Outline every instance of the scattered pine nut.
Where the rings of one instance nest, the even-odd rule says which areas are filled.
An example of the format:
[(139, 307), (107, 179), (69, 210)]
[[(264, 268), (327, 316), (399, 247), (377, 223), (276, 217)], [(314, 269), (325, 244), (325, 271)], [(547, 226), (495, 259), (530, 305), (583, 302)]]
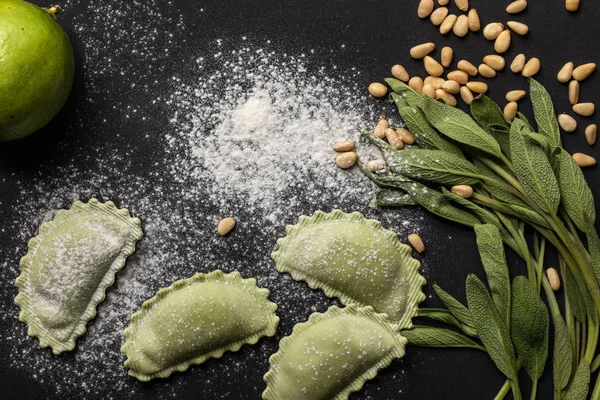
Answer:
[(429, 75), (436, 77), (438, 77), (443, 74), (444, 70), (443, 66), (430, 56), (425, 56), (424, 59), (424, 65), (425, 69)]
[(574, 68), (574, 66), (573, 62), (567, 62), (561, 69), (557, 75), (557, 78), (561, 83), (565, 83), (571, 80)]
[(526, 62), (526, 58), (524, 54), (520, 54), (515, 57), (515, 58), (512, 63), (511, 62), (510, 68), (513, 73), (518, 73), (522, 72)]
[(442, 88), (443, 85), (445, 81), (444, 79), (440, 77), (429, 76), (425, 78), (424, 83), (425, 85), (430, 84), (435, 90)]
[(443, 36), (444, 35), (450, 32), (452, 29), (458, 18), (457, 16), (453, 14), (449, 14), (444, 20), (440, 26), (440, 32)]
[(563, 113), (558, 116), (558, 122), (560, 126), (564, 131), (569, 133), (575, 131), (577, 127), (577, 123), (575, 119), (569, 115)]
[(434, 26), (438, 26), (441, 25), (449, 13), (449, 11), (447, 7), (441, 7), (437, 9), (431, 14), (430, 20), (431, 22)]
[(478, 72), (476, 67), (473, 64), (466, 60), (460, 60), (457, 65), (458, 69), (468, 74), (468, 75), (473, 77), (477, 75)]
[(462, 37), (466, 36), (469, 31), (468, 21), (468, 17), (465, 15), (460, 15), (457, 19), (453, 27), (453, 33), (458, 37)]
[(529, 31), (529, 27), (525, 24), (517, 21), (508, 21), (507, 24), (508, 27), (517, 34), (522, 36), (527, 35)]
[(567, 11), (571, 12), (575, 12), (579, 9), (580, 1), (581, 0), (566, 0), (565, 5)]
[(449, 4), (449, 0), (438, 0), (438, 3), (440, 6), (444, 6)]
[(436, 99), (440, 99), (444, 100), (447, 104), (451, 106), (455, 106), (457, 105), (457, 101), (455, 97), (444, 90), (442, 89), (438, 89), (435, 91)]
[(486, 83), (477, 81), (471, 81), (466, 84), (466, 85), (471, 91), (480, 94), (484, 94), (486, 93), (488, 89), (488, 85)]
[(480, 18), (476, 9), (471, 9), (468, 14), (468, 25), (469, 29), (473, 32), (477, 32), (481, 29), (481, 25)]
[(441, 56), (441, 63), (443, 67), (447, 68), (451, 65), (453, 57), (453, 50), (451, 47), (447, 46), (443, 48), (442, 47)]
[(590, 102), (585, 102), (587, 103), (580, 103), (573, 105), (572, 110), (577, 114), (581, 116), (588, 117), (594, 114), (595, 112), (595, 104)]
[(374, 130), (374, 135), (382, 140), (385, 136), (385, 130), (389, 127), (389, 123), (383, 116), (379, 121)]
[(486, 25), (483, 30), (483, 36), (488, 40), (496, 40), (498, 36), (502, 33), (504, 29), (504, 25), (501, 23), (497, 22), (493, 22)]
[(446, 81), (445, 81), (442, 87), (442, 89), (449, 93), (454, 95), (459, 93), (460, 89), (460, 86), (458, 82), (452, 80), (448, 80)]
[(506, 29), (497, 37), (494, 44), (494, 48), (496, 52), (500, 53), (504, 53), (509, 49), (511, 42), (511, 35), (510, 30)]
[(464, 12), (468, 11), (469, 7), (469, 1), (467, 0), (455, 0), (455, 3), (458, 8), (462, 11)]
[(541, 65), (539, 58), (533, 57), (524, 65), (522, 72), (522, 76), (527, 78), (531, 77), (535, 75), (540, 71)]
[(408, 130), (404, 128), (399, 128), (395, 130), (397, 131), (396, 132), (399, 137), (405, 144), (410, 145), (414, 144), (416, 140), (414, 134)]
[(470, 89), (465, 86), (460, 87), (460, 92), (461, 98), (465, 104), (470, 105), (474, 98), (473, 94)]
[(474, 192), (472, 187), (468, 185), (456, 185), (451, 188), (451, 191), (455, 194), (466, 199), (471, 198)]
[(380, 83), (376, 82), (369, 84), (368, 90), (371, 95), (378, 98), (384, 97), (387, 93), (387, 87)]
[(514, 102), (518, 101), (522, 99), (526, 96), (526, 92), (523, 90), (515, 90), (508, 92), (506, 95), (506, 100), (510, 102)]
[(483, 63), (479, 65), (478, 70), (481, 75), (486, 78), (490, 79), (496, 77), (496, 71), (488, 65), (484, 63)]
[(434, 4), (433, 0), (421, 0), (418, 7), (418, 17), (423, 19), (428, 17), (432, 12), (434, 8)]
[(452, 71), (449, 73), (447, 75), (448, 80), (452, 80), (457, 82), (462, 85), (466, 84), (468, 81), (469, 77), (467, 73), (463, 71), (459, 70), (454, 70), (456, 71)]
[(423, 86), (424, 85), (423, 80), (419, 77), (414, 77), (410, 79), (408, 84), (413, 90), (419, 94), (423, 93), (422, 92)]
[(574, 153), (572, 157), (575, 161), (580, 167), (587, 167), (592, 166), (596, 164), (596, 159), (588, 155), (581, 153)]
[(597, 135), (597, 126), (596, 124), (592, 124), (587, 127), (585, 131), (585, 135), (587, 143), (591, 146), (595, 144)]
[(356, 161), (357, 163), (358, 158), (357, 154), (354, 152), (346, 152), (344, 153), (340, 153), (336, 158), (336, 163), (339, 168), (344, 169), (348, 169), (355, 165)]
[(512, 121), (516, 117), (518, 109), (518, 104), (515, 102), (510, 102), (505, 106), (504, 111), (504, 116), (508, 119)]
[(346, 152), (351, 151), (353, 150), (355, 146), (355, 142), (352, 140), (345, 140), (337, 142), (332, 149), (337, 152)]
[(381, 159), (376, 159), (374, 160), (370, 160), (367, 164), (367, 168), (368, 170), (373, 172), (375, 171), (379, 171), (385, 169), (386, 165), (385, 166), (385, 161)]
[(593, 73), (596, 68), (596, 64), (594, 63), (589, 63), (579, 66), (573, 70), (573, 78), (577, 80), (578, 81), (582, 81), (584, 80)]
[(483, 62), (487, 65), (492, 68), (496, 71), (500, 71), (504, 68), (506, 63), (504, 57), (503, 57), (499, 55), (488, 55), (483, 58)]
[(424, 43), (413, 47), (410, 49), (410, 53), (411, 57), (415, 59), (419, 59), (423, 58), (432, 52), (435, 48), (435, 44), (431, 42), (427, 42), (429, 43)]
[(434, 99), (436, 98), (435, 91), (436, 90), (433, 86), (433, 85), (428, 83), (423, 86), (422, 94), (427, 95), (429, 98)]
[(397, 64), (392, 67), (391, 71), (392, 75), (393, 76), (397, 79), (403, 82), (408, 82), (410, 77), (408, 73), (405, 68), (401, 65)]
[(228, 233), (232, 231), (236, 224), (236, 220), (232, 217), (228, 217), (223, 219), (218, 223), (217, 231), (220, 236), (224, 236), (228, 234)]
[(421, 238), (418, 234), (414, 233), (409, 235), (408, 236), (408, 240), (409, 242), (418, 253), (420, 253), (424, 252), (425, 248), (424, 244)]
[(560, 290), (561, 284), (559, 276), (557, 270), (553, 268), (549, 268), (546, 270), (546, 274), (551, 287), (553, 291), (557, 291)]
[(580, 86), (578, 81), (576, 80), (572, 80), (569, 84), (569, 92), (568, 90), (570, 104), (572, 105), (576, 105), (577, 104), (579, 100)]
[(391, 146), (398, 150), (403, 149), (404, 145), (403, 141), (400, 138), (397, 134), (395, 130), (391, 128), (389, 128), (385, 130), (385, 136)]
[(527, 8), (527, 1), (525, 0), (517, 0), (510, 3), (506, 9), (506, 12), (510, 14), (515, 14), (519, 13), (523, 11)]

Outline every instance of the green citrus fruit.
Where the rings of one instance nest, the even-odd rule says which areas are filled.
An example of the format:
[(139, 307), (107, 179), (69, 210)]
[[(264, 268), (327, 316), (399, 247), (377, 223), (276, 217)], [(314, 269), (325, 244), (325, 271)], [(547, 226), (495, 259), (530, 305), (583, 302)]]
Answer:
[(72, 86), (75, 66), (72, 47), (66, 34), (55, 20), (59, 7), (44, 9), (21, 0), (0, 0), (0, 142), (22, 138), (36, 131), (49, 122), (59, 111), (66, 101)]

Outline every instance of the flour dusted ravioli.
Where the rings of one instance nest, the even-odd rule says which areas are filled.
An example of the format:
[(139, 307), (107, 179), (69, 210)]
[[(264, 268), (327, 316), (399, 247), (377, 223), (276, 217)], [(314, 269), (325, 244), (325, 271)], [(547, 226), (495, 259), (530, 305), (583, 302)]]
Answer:
[(421, 289), (426, 280), (419, 273), (420, 263), (412, 258), (410, 247), (400, 243), (395, 233), (384, 229), (379, 222), (367, 219), (358, 212), (347, 214), (338, 209), (328, 214), (318, 211), (311, 217), (301, 216), (297, 225), (287, 227), (287, 237), (277, 240), (278, 250), (272, 254), (279, 272), (289, 272), (294, 279), (306, 281), (311, 288), (322, 289), (327, 296), (339, 298), (344, 304), (355, 304), (363, 306), (372, 306), (378, 313), (387, 313), (391, 321), (398, 324), (401, 329), (412, 327), (411, 319), (415, 315), (418, 303), (426, 299)]
[(375, 313), (372, 307), (358, 308), (352, 305), (345, 308), (331, 307), (324, 313), (313, 313), (307, 322), (295, 325), (291, 335), (281, 340), (278, 352), (269, 357), (271, 368), (264, 377), (267, 387), (262, 396), (266, 400), (345, 400), (353, 392), (359, 391), (367, 380), (374, 378), (380, 369), (387, 367), (393, 359), (404, 357), (407, 340), (397, 333), (397, 325), (391, 324), (384, 314)]
[(135, 251), (135, 244), (143, 235), (139, 219), (130, 217), (128, 210), (116, 208), (113, 202), (100, 203), (97, 199), (92, 199), (87, 203), (76, 201), (70, 210), (58, 210), (54, 219), (41, 224), (38, 235), (28, 242), (28, 252), (20, 261), (21, 273), (15, 282), (19, 292), (14, 302), (21, 308), (19, 319), (28, 324), (28, 335), (39, 338), (41, 348), (51, 346), (54, 354), (74, 350), (76, 338), (85, 333), (87, 322), (95, 316), (97, 305), (104, 300), (106, 289), (113, 284), (116, 272), (124, 266), (127, 257)]
[(160, 290), (154, 297), (143, 304), (141, 310), (131, 315), (131, 325), (123, 332), (126, 341), (120, 350), (128, 357), (125, 363), (130, 375), (144, 382), (157, 377), (168, 377), (173, 371), (184, 371), (192, 364), (200, 364), (211, 358), (219, 358), (227, 351), (238, 351), (243, 344), (255, 344), (262, 336), (274, 336), (279, 320), (275, 313), (277, 305), (267, 300), (269, 290), (257, 288), (255, 279), (242, 279), (238, 272), (226, 274), (219, 270), (206, 274), (200, 273), (188, 279), (180, 280), (169, 287)]

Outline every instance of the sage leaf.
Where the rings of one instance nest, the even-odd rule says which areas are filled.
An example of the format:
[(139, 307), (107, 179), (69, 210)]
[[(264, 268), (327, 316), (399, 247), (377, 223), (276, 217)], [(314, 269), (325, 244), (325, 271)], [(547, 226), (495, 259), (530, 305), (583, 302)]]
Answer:
[(538, 381), (544, 370), (548, 355), (549, 329), (549, 316), (546, 306), (541, 299), (536, 289), (525, 276), (518, 276), (513, 280), (512, 293), (511, 335), (517, 354), (524, 368), (534, 382)]
[(514, 204), (505, 204), (510, 209), (523, 220), (528, 223), (538, 225), (546, 228), (550, 228), (548, 221), (539, 214), (527, 206), (525, 206)]
[(554, 329), (553, 369), (553, 377), (555, 390), (562, 391), (567, 385), (570, 379), (572, 368), (572, 353), (568, 330), (565, 323), (560, 314), (556, 314), (552, 314)]
[(478, 225), (474, 227), (479, 254), (485, 271), (490, 289), (492, 299), (499, 313), (508, 327), (511, 320), (511, 286), (508, 266), (506, 262), (503, 240), (498, 227), (490, 224)]
[[(404, 83), (396, 79), (392, 78), (386, 78), (385, 80), (387, 84), (391, 87), (393, 91), (400, 95), (409, 105), (414, 106), (417, 104), (418, 100), (417, 99), (422, 96), (415, 92), (411, 87)], [(396, 104), (400, 104), (394, 96), (392, 94), (392, 98)]]
[(591, 263), (596, 277), (600, 282), (600, 239), (596, 230), (594, 227), (590, 227), (586, 232), (586, 235), (590, 257)]
[(580, 322), (585, 323), (587, 315), (586, 310), (586, 306), (583, 297), (582, 293), (579, 288), (569, 268), (565, 268), (563, 279), (564, 289), (572, 312), (575, 318)]
[(592, 373), (596, 371), (600, 366), (600, 355), (599, 355), (594, 358), (592, 363), (591, 366), (591, 371)]
[(386, 207), (394, 207), (413, 206), (417, 204), (410, 195), (404, 192), (399, 190), (389, 189), (382, 189), (374, 196), (369, 205), (369, 206), (373, 208)]
[(390, 98), (396, 106), (399, 110), (399, 108), (409, 106), (408, 103), (405, 98), (399, 94), (395, 92), (391, 92), (393, 93), (390, 93)]
[(538, 82), (530, 77), (529, 82), (530, 88), (529, 92), (532, 105), (539, 132), (547, 138), (552, 147), (560, 147), (561, 143), (560, 132), (556, 116), (551, 97), (545, 88)]
[(567, 387), (564, 393), (563, 400), (579, 400), (586, 399), (589, 390), (590, 378), (590, 366), (589, 362), (584, 359), (582, 359), (579, 364), (571, 382)]
[(517, 113), (517, 118), (522, 121), (527, 129), (528, 130), (533, 132), (535, 131), (531, 124), (529, 120), (524, 114), (519, 111)]
[(486, 95), (479, 95), (470, 103), (470, 109), (474, 119), (485, 129), (490, 133), (492, 129), (498, 129), (498, 127), (503, 127), (507, 133), (510, 129), (510, 123), (505, 117), (503, 112), (497, 104)]
[(409, 344), (425, 347), (462, 348), (471, 348), (483, 351), (487, 351), (483, 347), (471, 339), (457, 332), (448, 329), (417, 325), (412, 329), (402, 331), (401, 334), (408, 339)]
[(501, 226), (501, 223), (497, 216), (488, 210), (481, 207), (474, 203), (469, 200), (457, 195), (449, 190), (443, 187), (441, 192), (452, 201), (458, 204), (472, 212), (475, 215), (485, 224), (492, 224), (497, 226)]
[(593, 195), (580, 168), (568, 152), (561, 148), (559, 153), (556, 157), (557, 177), (560, 190), (562, 203), (567, 213), (571, 219), (579, 229), (585, 232), (593, 228), (596, 217), (594, 201)]
[(417, 108), (409, 106), (403, 106), (398, 108), (400, 114), (409, 129), (414, 135), (417, 142), (424, 148), (428, 148), (442, 150), (456, 155), (460, 157), (463, 156), (462, 152), (457, 146), (441, 137), (427, 121), (421, 110)]
[(460, 323), (474, 328), (474, 323), (470, 311), (459, 301), (445, 291), (440, 287), (434, 283), (434, 289), (438, 296), (451, 313), (458, 319)]
[(472, 185), (479, 182), (477, 172), (472, 163), (461, 157), (439, 150), (417, 149), (406, 149), (388, 154), (389, 167), (392, 172), (399, 173), (414, 179), (447, 185)]
[(429, 318), (436, 321), (445, 323), (461, 330), (466, 334), (473, 337), (477, 337), (477, 334), (474, 328), (468, 326), (460, 322), (450, 311), (445, 309), (430, 308), (417, 309), (417, 317)]
[(466, 284), (467, 301), (473, 320), (474, 324), (479, 336), (490, 356), (499, 370), (510, 379), (517, 380), (517, 373), (515, 352), (511, 340), (508, 328), (495, 306), (483, 282), (473, 274), (469, 274)]
[(514, 194), (506, 190), (506, 189), (497, 183), (505, 181), (495, 172), (477, 158), (473, 159), (473, 165), (474, 165), (485, 184), (492, 197), (502, 202), (502, 203), (519, 205), (524, 207), (528, 207), (526, 203)]
[(521, 131), (524, 127), (523, 123), (519, 120), (515, 120), (511, 126), (510, 143), (512, 157), (515, 173), (519, 181), (527, 193), (540, 208), (547, 211), (552, 214), (556, 214), (560, 201), (560, 192), (558, 188), (558, 183), (551, 165), (543, 149), (527, 140)]

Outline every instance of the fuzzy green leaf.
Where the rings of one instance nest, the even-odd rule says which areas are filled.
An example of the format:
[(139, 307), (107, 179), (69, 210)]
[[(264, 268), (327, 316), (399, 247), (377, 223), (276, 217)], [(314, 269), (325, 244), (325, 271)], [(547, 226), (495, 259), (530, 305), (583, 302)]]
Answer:
[(487, 96), (483, 95), (479, 95), (470, 103), (470, 109), (474, 119), (485, 129), (490, 133), (492, 129), (497, 129), (500, 127), (504, 128), (507, 133), (510, 129), (510, 123), (505, 117), (503, 112), (497, 104)]
[(596, 230), (594, 227), (592, 227), (586, 231), (586, 235), (588, 243), (588, 246), (591, 262), (596, 278), (600, 281), (600, 239)]
[[(396, 79), (392, 78), (386, 78), (385, 81), (392, 89), (396, 93), (410, 105), (413, 106), (417, 103), (417, 99), (422, 96), (417, 93), (408, 85)], [(396, 105), (400, 105), (404, 102), (398, 100), (398, 98), (393, 96), (393, 93), (391, 96)]]
[(533, 108), (535, 118), (538, 126), (539, 132), (547, 138), (552, 147), (557, 147), (561, 146), (560, 132), (556, 116), (551, 97), (545, 88), (538, 82), (530, 77), (529, 81), (530, 87), (530, 98)]
[(535, 131), (527, 117), (522, 113), (519, 111), (517, 114), (517, 118), (523, 122), (527, 130), (534, 132)]
[(469, 200), (457, 195), (446, 188), (442, 187), (442, 193), (452, 201), (458, 204), (472, 212), (475, 215), (485, 224), (492, 224), (497, 226), (501, 226), (501, 222), (496, 215), (486, 209), (481, 207)]
[(428, 318), (436, 321), (445, 323), (461, 330), (466, 334), (473, 337), (477, 338), (477, 334), (474, 328), (468, 326), (460, 322), (450, 311), (445, 309), (429, 308), (423, 308), (417, 310), (417, 317)]
[(401, 116), (405, 122), (408, 128), (415, 136), (416, 141), (424, 148), (428, 148), (442, 150), (456, 155), (462, 157), (463, 155), (461, 151), (457, 146), (441, 137), (427, 121), (421, 110), (417, 108), (409, 106), (399, 106), (398, 109)]
[(410, 195), (402, 191), (393, 189), (382, 189), (374, 196), (369, 205), (369, 206), (373, 208), (386, 207), (394, 207), (413, 206), (417, 204)]
[(523, 206), (515, 204), (506, 204), (507, 207), (519, 216), (519, 218), (530, 224), (535, 224), (546, 228), (550, 228), (549, 222), (539, 214), (527, 206)]
[(445, 291), (440, 287), (434, 283), (434, 289), (438, 296), (451, 313), (458, 319), (460, 323), (466, 325), (470, 327), (474, 327), (474, 323), (470, 311), (463, 304)]
[(594, 358), (592, 363), (591, 366), (591, 371), (592, 373), (596, 371), (599, 367), (600, 369), (600, 355), (599, 355)]
[(580, 322), (585, 323), (587, 315), (585, 302), (582, 294), (569, 268), (565, 268), (565, 275), (563, 280), (563, 284), (566, 295), (568, 299), (571, 310), (576, 319)]
[(423, 347), (460, 348), (471, 348), (483, 351), (487, 351), (483, 347), (471, 339), (457, 332), (448, 329), (417, 325), (413, 329), (401, 331), (401, 334), (408, 339), (408, 343), (414, 345)]
[(563, 390), (567, 385), (570, 379), (572, 367), (572, 353), (568, 330), (565, 323), (560, 314), (556, 314), (552, 314), (554, 329), (553, 369), (554, 386), (556, 390)]
[(589, 391), (590, 377), (590, 364), (584, 359), (582, 359), (579, 364), (571, 382), (567, 387), (563, 399), (566, 400), (581, 400), (586, 399)]
[(496, 182), (506, 182), (499, 175), (488, 167), (477, 158), (473, 159), (473, 165), (477, 170), (479, 175), (483, 177), (482, 179), (493, 198), (507, 204), (514, 204), (527, 207), (526, 203), (514, 194), (508, 191)]
[(523, 276), (518, 276), (513, 280), (512, 293), (511, 336), (518, 356), (531, 379), (535, 382), (540, 378), (544, 370), (548, 354), (549, 330), (549, 317), (547, 308), (539, 296), (535, 287), (534, 288), (527, 278)]

